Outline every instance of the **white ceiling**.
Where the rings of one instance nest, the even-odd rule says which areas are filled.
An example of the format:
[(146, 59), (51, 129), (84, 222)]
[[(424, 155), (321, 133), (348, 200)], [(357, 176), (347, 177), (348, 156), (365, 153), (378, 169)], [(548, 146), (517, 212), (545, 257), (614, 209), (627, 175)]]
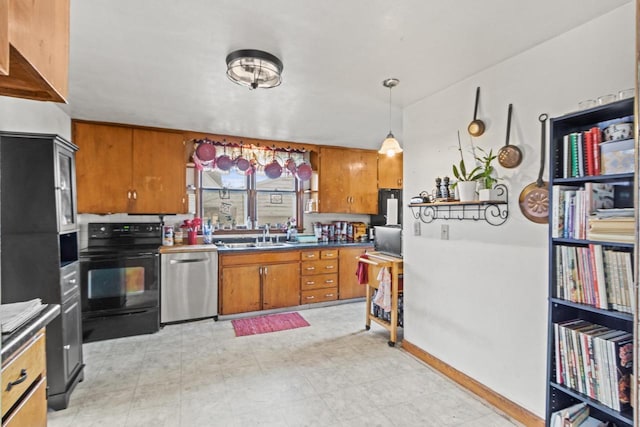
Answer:
[[(381, 82), (388, 77), (400, 78), (400, 85), (393, 89), (393, 132), (401, 136), (401, 109), (501, 61), (620, 6), (632, 0), (403, 0), (296, 0), (71, 0), (70, 83), (67, 111), (73, 118), (191, 130), (250, 137), (377, 149), (389, 129), (389, 91)], [(250, 91), (227, 80), (225, 56), (235, 49), (261, 49), (276, 55), (284, 62), (283, 84), (275, 89)], [(465, 106), (472, 119), (474, 91)]]

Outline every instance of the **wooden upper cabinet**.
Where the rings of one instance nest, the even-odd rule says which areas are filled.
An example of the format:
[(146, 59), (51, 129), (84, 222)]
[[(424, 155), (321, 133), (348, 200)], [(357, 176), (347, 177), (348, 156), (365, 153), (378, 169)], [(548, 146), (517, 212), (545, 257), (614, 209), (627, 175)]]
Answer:
[[(70, 0), (49, 0), (45, 1), (25, 0), (0, 0), (0, 95), (10, 96), (45, 101), (66, 102), (68, 87)], [(3, 65), (6, 60), (6, 51), (7, 47), (9, 54), (7, 71)], [(8, 47), (6, 41), (5, 30), (8, 35)], [(5, 25), (4, 13), (9, 24)]]
[(134, 213), (182, 213), (186, 211), (185, 201), (186, 195), (186, 182), (183, 137), (181, 133), (177, 133), (142, 129), (133, 129), (133, 176), (132, 185), (134, 202), (129, 212)]
[(385, 155), (379, 155), (378, 160), (378, 188), (383, 189), (402, 189), (403, 185), (403, 152), (390, 157)]
[(319, 154), (319, 211), (323, 213), (339, 213), (372, 214), (377, 213), (377, 152), (372, 150), (349, 149), (333, 147), (321, 147)]
[(117, 213), (128, 212), (129, 206), (132, 177), (132, 141), (133, 129), (126, 127), (95, 124), (91, 123), (73, 122), (73, 141), (80, 148), (76, 154), (77, 200), (79, 213)]
[(73, 140), (79, 148), (76, 158), (78, 189), (78, 212), (103, 214), (108, 213), (128, 213), (165, 214), (184, 213), (186, 209), (186, 185), (183, 138), (181, 133), (141, 129), (124, 126), (110, 125), (73, 121)]
[(0, 0), (0, 76), (7, 76), (9, 73), (9, 52), (10, 48), (8, 27), (9, 21), (9, 0)]

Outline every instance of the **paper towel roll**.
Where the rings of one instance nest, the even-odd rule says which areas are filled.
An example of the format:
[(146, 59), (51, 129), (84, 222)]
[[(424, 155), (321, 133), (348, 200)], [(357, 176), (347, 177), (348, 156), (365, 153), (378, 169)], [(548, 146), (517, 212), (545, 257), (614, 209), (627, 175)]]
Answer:
[(391, 198), (387, 200), (386, 225), (398, 225), (398, 199)]

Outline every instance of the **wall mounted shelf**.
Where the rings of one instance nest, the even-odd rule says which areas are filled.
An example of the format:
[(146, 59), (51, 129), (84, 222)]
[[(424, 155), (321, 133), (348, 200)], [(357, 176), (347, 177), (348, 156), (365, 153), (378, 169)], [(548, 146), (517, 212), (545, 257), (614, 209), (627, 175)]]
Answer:
[(462, 220), (485, 221), (491, 225), (496, 226), (504, 224), (508, 217), (508, 188), (503, 184), (498, 184), (494, 188), (497, 194), (498, 200), (485, 201), (463, 202), (456, 201), (452, 202), (444, 202), (422, 203), (408, 204), (411, 208), (414, 218), (420, 220), (425, 223), (430, 223), (437, 219), (448, 220)]

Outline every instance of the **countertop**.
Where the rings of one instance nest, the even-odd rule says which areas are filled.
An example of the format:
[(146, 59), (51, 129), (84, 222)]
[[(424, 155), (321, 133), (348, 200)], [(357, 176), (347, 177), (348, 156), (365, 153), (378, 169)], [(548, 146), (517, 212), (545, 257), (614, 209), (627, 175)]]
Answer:
[(56, 304), (49, 304), (36, 316), (28, 321), (23, 325), (10, 334), (2, 335), (1, 361), (4, 363), (6, 359), (15, 353), (19, 348), (36, 334), (40, 329), (44, 327), (60, 314), (60, 305)]
[(200, 252), (207, 251), (217, 251), (221, 253), (253, 252), (258, 251), (273, 251), (321, 249), (351, 247), (369, 247), (373, 245), (373, 241), (367, 241), (365, 242), (324, 242), (312, 243), (290, 242), (280, 242), (285, 244), (280, 246), (262, 247), (226, 247), (223, 245), (215, 245), (211, 244), (205, 245), (185, 245), (163, 246), (160, 249), (160, 253)]

